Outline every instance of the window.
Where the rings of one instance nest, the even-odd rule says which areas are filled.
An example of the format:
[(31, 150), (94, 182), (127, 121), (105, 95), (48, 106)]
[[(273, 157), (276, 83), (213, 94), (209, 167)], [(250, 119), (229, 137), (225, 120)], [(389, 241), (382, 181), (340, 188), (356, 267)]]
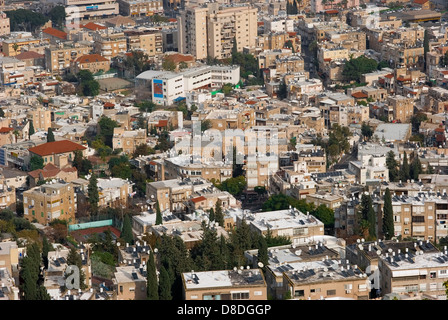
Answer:
[(430, 272), (430, 278), (432, 279), (436, 278), (436, 272)]
[(336, 294), (336, 290), (332, 289), (334, 290), (327, 290), (327, 296), (337, 295)]
[(304, 295), (304, 290), (295, 290), (294, 295), (296, 297), (303, 297)]
[(237, 293), (232, 293), (232, 300), (248, 300), (249, 298), (249, 292), (235, 292)]

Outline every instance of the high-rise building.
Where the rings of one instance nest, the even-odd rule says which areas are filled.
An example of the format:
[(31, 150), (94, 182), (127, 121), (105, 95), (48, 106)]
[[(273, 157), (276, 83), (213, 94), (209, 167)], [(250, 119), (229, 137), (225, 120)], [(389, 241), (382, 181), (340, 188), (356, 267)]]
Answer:
[(223, 6), (217, 3), (210, 3), (205, 6), (200, 6), (188, 7), (182, 11), (178, 20), (179, 30), (178, 36), (179, 50), (182, 53), (192, 54), (198, 59), (204, 59), (208, 56), (212, 58), (223, 59), (231, 57), (234, 42), (236, 41), (236, 49), (241, 52), (245, 46), (254, 46), (257, 33), (257, 9), (247, 5), (241, 5)]

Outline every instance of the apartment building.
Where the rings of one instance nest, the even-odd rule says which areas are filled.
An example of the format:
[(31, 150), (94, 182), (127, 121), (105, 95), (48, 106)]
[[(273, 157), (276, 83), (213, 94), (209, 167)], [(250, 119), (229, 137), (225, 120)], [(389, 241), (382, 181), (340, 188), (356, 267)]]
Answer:
[(93, 38), (94, 44), (93, 49), (94, 53), (98, 54), (109, 60), (109, 61), (121, 53), (127, 52), (127, 41), (124, 32), (118, 32), (114, 33), (110, 32), (97, 32), (93, 34)]
[(198, 7), (188, 7), (184, 10), (180, 11), (178, 18), (178, 47), (180, 53), (189, 54), (193, 55), (197, 59), (205, 59), (208, 54), (208, 39), (207, 32), (208, 8)]
[(115, 291), (117, 300), (147, 300), (147, 287), (146, 280), (147, 276), (146, 271), (146, 267), (135, 268), (135, 266), (125, 266), (123, 267), (116, 267), (116, 271), (112, 279), (113, 285), (113, 290)]
[(254, 214), (244, 214), (236, 216), (237, 225), (239, 225), (244, 218), (251, 229), (262, 235), (266, 235), (268, 231), (272, 233), (272, 236), (285, 236), (289, 237), (292, 243), (296, 245), (303, 244), (313, 239), (313, 237), (324, 236), (324, 224), (313, 216), (308, 214), (303, 213), (294, 208), (290, 209), (265, 212), (261, 212)]
[(2, 241), (0, 244), (0, 265), (2, 269), (4, 268), (8, 271), (10, 275), (16, 275), (19, 270), (19, 252), (22, 253), (22, 249), (20, 251), (16, 242), (17, 241)]
[[(285, 45), (291, 44), (293, 49), (295, 53), (300, 53), (301, 49), (301, 37), (295, 32), (276, 32), (274, 33), (265, 33), (257, 36), (255, 45), (255, 49), (263, 51), (264, 50), (279, 50), (285, 48)], [(244, 49), (247, 50), (247, 47)]]
[(48, 131), (48, 128), (51, 128), (52, 123), (51, 116), (51, 112), (52, 111), (47, 108), (43, 107), (39, 107), (37, 108), (29, 109), (27, 113), (28, 113), (28, 116), (33, 123), (33, 124), (35, 131)]
[(139, 99), (150, 98), (155, 103), (161, 105), (170, 105), (185, 98), (187, 92), (201, 88), (214, 88), (219, 89), (226, 83), (237, 84), (240, 80), (240, 66), (218, 66), (203, 66), (192, 68), (179, 72), (159, 71), (149, 70), (139, 74), (136, 78), (136, 94)]
[(7, 17), (6, 13), (2, 12), (0, 12), (0, 35), (2, 36), (10, 34), (10, 18)]
[(51, 74), (62, 74), (67, 73), (70, 69), (71, 63), (79, 57), (89, 54), (92, 50), (92, 45), (87, 42), (80, 42), (62, 42), (54, 46), (50, 46), (45, 49), (45, 65)]
[(34, 71), (27, 67), (26, 66), (25, 62), (21, 61), (14, 57), (0, 57), (0, 79), (2, 84), (8, 86), (23, 86), (27, 82), (34, 78)]
[(334, 260), (329, 258), (325, 258), (320, 261), (300, 262), (288, 264), (278, 268), (283, 268), (283, 281), (284, 289), (293, 299), (302, 300), (325, 300), (334, 298), (338, 299), (359, 300), (369, 300), (369, 281), (366, 274), (359, 269), (356, 265), (352, 265), (345, 260)]
[(179, 46), (179, 51), (182, 53), (192, 54), (197, 59), (204, 59), (209, 56), (213, 58), (222, 59), (231, 57), (234, 39), (236, 40), (236, 47), (238, 51), (242, 52), (244, 47), (253, 47), (255, 44), (255, 38), (257, 35), (257, 9), (246, 5), (230, 5), (226, 6), (215, 3), (210, 3), (205, 6), (188, 7), (181, 11), (178, 21), (179, 36), (178, 40)]
[(2, 45), (1, 50), (4, 56), (8, 56), (12, 57), (17, 55), (21, 53), (23, 47), (27, 47), (40, 46), (41, 44), (50, 41), (47, 39), (40, 39), (28, 37), (23, 38), (17, 37), (11, 38), (13, 37), (10, 38), (2, 41)]
[(399, 122), (405, 123), (409, 122), (414, 113), (414, 99), (406, 97), (399, 95), (394, 95), (396, 96), (391, 96), (387, 98), (388, 105), (393, 111), (392, 115), (392, 119)]
[(120, 178), (98, 178), (97, 183), (99, 195), (99, 199), (98, 206), (101, 207), (124, 208), (128, 206), (129, 199), (133, 192), (132, 187), (133, 183), (127, 180)]
[(149, 201), (154, 202), (158, 201), (159, 205), (161, 211), (168, 210), (173, 212), (182, 211), (185, 205), (184, 202), (188, 200), (190, 197), (194, 197), (194, 193), (203, 189), (210, 188), (214, 185), (203, 178), (188, 179), (188, 178), (182, 180), (177, 178), (175, 179), (147, 183), (146, 197)]
[(162, 53), (163, 53), (163, 44), (162, 33), (158, 31), (138, 31), (133, 30), (129, 31), (123, 31), (126, 37), (127, 43), (127, 51), (139, 50), (143, 50), (149, 57), (153, 57)]
[[(174, 222), (167, 224), (152, 225), (150, 228), (150, 233), (156, 237), (156, 241), (161, 241), (162, 236), (179, 237), (183, 242), (188, 250), (193, 248), (200, 243), (203, 239), (203, 235), (204, 231), (202, 225), (203, 220), (184, 220), (186, 221)], [(225, 239), (229, 239), (229, 233), (222, 227), (216, 225), (212, 227), (216, 232), (218, 238), (224, 237)]]
[(448, 269), (448, 258), (446, 249), (442, 252), (436, 249), (432, 243), (428, 241), (419, 241), (415, 244), (414, 248), (404, 252), (399, 250), (386, 253), (380, 258), (378, 266), (380, 271), (381, 291), (381, 295), (392, 293), (416, 293), (420, 292), (436, 299), (446, 299), (446, 289), (443, 283), (446, 281)]
[(37, 220), (38, 223), (46, 225), (54, 219), (64, 220), (69, 223), (74, 221), (77, 208), (76, 201), (76, 195), (74, 191), (74, 187), (71, 184), (63, 182), (52, 182), (24, 191), (23, 195), (24, 211), (24, 217), (30, 221)]
[(109, 17), (113, 17), (119, 14), (119, 3), (115, 0), (92, 0), (87, 3), (82, 0), (56, 0), (55, 3), (61, 5), (65, 7), (67, 25), (75, 27), (83, 20), (87, 20), (102, 19)]
[(350, 0), (343, 2), (345, 1), (340, 0), (332, 1), (331, 3), (327, 2), (324, 2), (320, 0), (310, 0), (310, 9), (312, 13), (318, 13), (322, 11), (334, 9), (335, 6), (341, 5), (346, 8), (360, 7), (359, 6), (361, 1), (357, 0)]
[(162, 14), (164, 9), (162, 0), (118, 0), (119, 6), (119, 14), (123, 16), (139, 17), (144, 16), (150, 16), (154, 14)]
[(263, 272), (259, 269), (246, 269), (243, 268), (234, 270), (220, 270), (216, 271), (190, 272), (182, 273), (183, 291), (183, 299), (191, 301), (206, 300), (267, 300), (267, 287)]

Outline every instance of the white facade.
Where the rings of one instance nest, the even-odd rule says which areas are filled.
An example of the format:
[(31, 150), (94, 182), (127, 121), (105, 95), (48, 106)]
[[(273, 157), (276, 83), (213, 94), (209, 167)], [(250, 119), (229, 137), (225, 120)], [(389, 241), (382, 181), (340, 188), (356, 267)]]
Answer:
[(275, 33), (286, 32), (294, 32), (294, 20), (290, 19), (273, 19), (265, 18), (263, 19), (264, 23), (264, 32), (266, 33), (271, 32)]
[(225, 84), (230, 83), (234, 85), (240, 81), (240, 66), (200, 66), (202, 67), (192, 68), (180, 73), (168, 72), (146, 71), (136, 77), (138, 81), (150, 81), (151, 94), (153, 102), (160, 105), (171, 105), (179, 98), (186, 98), (188, 92), (204, 88), (220, 88)]

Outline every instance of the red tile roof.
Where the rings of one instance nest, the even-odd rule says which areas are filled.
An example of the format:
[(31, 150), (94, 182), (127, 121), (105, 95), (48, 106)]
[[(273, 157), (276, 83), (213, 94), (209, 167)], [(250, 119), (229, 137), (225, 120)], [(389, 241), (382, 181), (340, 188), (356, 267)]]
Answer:
[(82, 29), (83, 28), (96, 31), (99, 30), (108, 29), (104, 26), (100, 25), (93, 22), (90, 22), (84, 25), (82, 25)]
[(418, 4), (422, 5), (428, 2), (430, 0), (414, 0), (413, 2), (416, 4)]
[(14, 130), (13, 129), (13, 128), (6, 127), (2, 127), (1, 129), (0, 127), (0, 133), (8, 133)]
[(181, 62), (190, 62), (195, 61), (194, 57), (189, 55), (179, 54), (181, 53), (177, 53), (175, 54), (170, 54), (165, 56), (165, 59), (169, 60), (177, 64)]
[(21, 60), (32, 59), (42, 58), (45, 56), (42, 54), (40, 54), (36, 52), (32, 51), (24, 51), (26, 52), (22, 52), (14, 57), (18, 58), (17, 59)]
[(66, 140), (62, 140), (60, 141), (48, 142), (35, 147), (29, 148), (28, 150), (33, 153), (42, 156), (72, 152), (78, 150), (84, 150), (87, 148), (72, 141)]
[(157, 123), (156, 127), (166, 127), (168, 124), (168, 120), (159, 120), (158, 125)]
[(360, 91), (358, 92), (356, 92), (351, 94), (352, 96), (353, 97), (358, 99), (367, 98), (368, 98), (368, 95)]
[(98, 54), (86, 54), (88, 55), (84, 55), (76, 59), (75, 62), (83, 64), (85, 63), (100, 62), (109, 62), (109, 60)]
[(192, 198), (191, 201), (195, 203), (197, 203), (205, 200), (207, 199), (203, 196), (199, 196), (201, 197)]
[(42, 30), (42, 32), (58, 38), (63, 39), (67, 39), (67, 33), (64, 32), (54, 28), (50, 27), (46, 28), (47, 29)]

